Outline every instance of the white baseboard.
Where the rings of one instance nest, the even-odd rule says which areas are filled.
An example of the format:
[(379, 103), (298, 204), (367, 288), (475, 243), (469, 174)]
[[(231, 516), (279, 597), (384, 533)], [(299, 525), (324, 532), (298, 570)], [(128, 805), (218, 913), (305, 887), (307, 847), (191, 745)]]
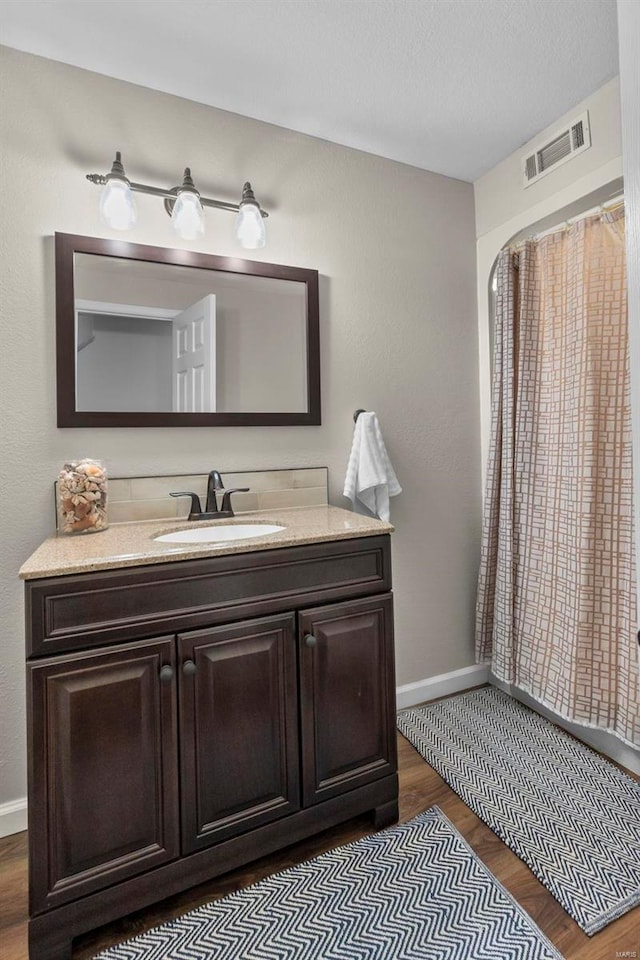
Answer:
[(480, 664), (470, 666), (448, 673), (439, 675), (398, 687), (396, 693), (398, 710), (414, 706), (424, 702), (453, 694), (469, 688), (480, 686), (488, 682), (490, 677), (488, 665)]
[(0, 804), (0, 838), (27, 830), (27, 797), (18, 800)]

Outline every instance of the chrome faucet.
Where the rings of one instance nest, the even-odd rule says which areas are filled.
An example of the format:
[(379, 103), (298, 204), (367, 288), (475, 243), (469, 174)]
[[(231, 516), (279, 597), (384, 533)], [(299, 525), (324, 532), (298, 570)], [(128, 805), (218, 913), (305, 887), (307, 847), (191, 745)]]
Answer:
[[(209, 474), (207, 484), (206, 505), (203, 513), (200, 498), (196, 493), (190, 491), (169, 493), (173, 497), (187, 496), (191, 498), (191, 508), (188, 518), (190, 520), (199, 520), (229, 518), (235, 516), (231, 504), (231, 494), (238, 492), (249, 492), (249, 488), (234, 488), (225, 490), (220, 473), (216, 470), (212, 470)], [(218, 509), (217, 494), (219, 490), (224, 490), (222, 505)]]

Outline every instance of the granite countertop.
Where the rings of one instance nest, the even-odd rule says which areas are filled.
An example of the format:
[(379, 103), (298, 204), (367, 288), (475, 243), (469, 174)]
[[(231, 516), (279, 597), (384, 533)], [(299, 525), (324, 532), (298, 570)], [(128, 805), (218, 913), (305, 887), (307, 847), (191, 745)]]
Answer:
[[(210, 521), (158, 520), (114, 524), (101, 532), (83, 535), (55, 535), (48, 538), (24, 563), (19, 572), (21, 579), (33, 579), (242, 553), (322, 542), (392, 533), (394, 527), (389, 523), (331, 506), (313, 506), (243, 513), (230, 520)], [(158, 542), (153, 538), (161, 534), (203, 526), (219, 526), (226, 523), (277, 523), (286, 529), (264, 537), (220, 543), (179, 544)]]

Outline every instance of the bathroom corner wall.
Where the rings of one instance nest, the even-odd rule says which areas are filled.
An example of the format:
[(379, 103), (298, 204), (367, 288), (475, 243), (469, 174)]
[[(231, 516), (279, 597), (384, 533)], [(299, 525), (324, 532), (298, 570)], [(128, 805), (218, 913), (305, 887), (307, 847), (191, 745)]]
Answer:
[[(0, 700), (0, 809), (25, 795), (23, 611), (17, 568), (53, 528), (52, 483), (64, 459), (81, 456), (105, 459), (111, 476), (205, 473), (214, 466), (223, 472), (328, 465), (331, 503), (347, 507), (341, 493), (352, 434), (354, 409), (361, 407), (378, 412), (392, 461), (405, 492), (392, 501), (398, 684), (405, 684), (463, 668), (473, 663), (473, 619), (480, 519), (480, 489), (474, 205), (471, 185), (157, 92), (0, 47), (3, 230), (0, 237), (0, 329), (3, 347), (0, 482), (2, 553)], [(270, 213), (268, 247), (253, 258), (320, 270), (323, 417), (322, 427), (259, 428), (57, 430), (55, 392), (53, 232), (114, 236), (97, 219), (98, 190), (86, 181), (85, 173), (107, 171), (116, 149), (121, 150), (128, 174), (134, 179), (168, 186), (189, 164), (203, 194), (233, 199), (247, 178)], [(160, 201), (138, 196), (139, 225), (128, 237), (136, 242), (179, 247)], [(207, 253), (237, 256), (229, 214), (206, 211), (207, 235), (192, 247)]]

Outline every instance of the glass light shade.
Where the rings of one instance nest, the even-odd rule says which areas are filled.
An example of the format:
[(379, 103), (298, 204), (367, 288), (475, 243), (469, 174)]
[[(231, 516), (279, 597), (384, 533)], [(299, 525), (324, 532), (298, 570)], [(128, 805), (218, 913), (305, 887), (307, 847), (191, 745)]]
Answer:
[(184, 190), (178, 196), (175, 202), (172, 213), (172, 220), (173, 226), (178, 235), (184, 239), (193, 239), (204, 234), (203, 211), (199, 196), (192, 191)]
[(240, 206), (236, 222), (236, 238), (244, 249), (257, 249), (265, 246), (266, 236), (264, 221), (258, 205), (253, 202), (243, 202)]
[(137, 211), (131, 190), (128, 181), (114, 177), (109, 179), (103, 188), (100, 199), (100, 213), (103, 220), (110, 228), (117, 230), (127, 230), (133, 227), (137, 220)]

